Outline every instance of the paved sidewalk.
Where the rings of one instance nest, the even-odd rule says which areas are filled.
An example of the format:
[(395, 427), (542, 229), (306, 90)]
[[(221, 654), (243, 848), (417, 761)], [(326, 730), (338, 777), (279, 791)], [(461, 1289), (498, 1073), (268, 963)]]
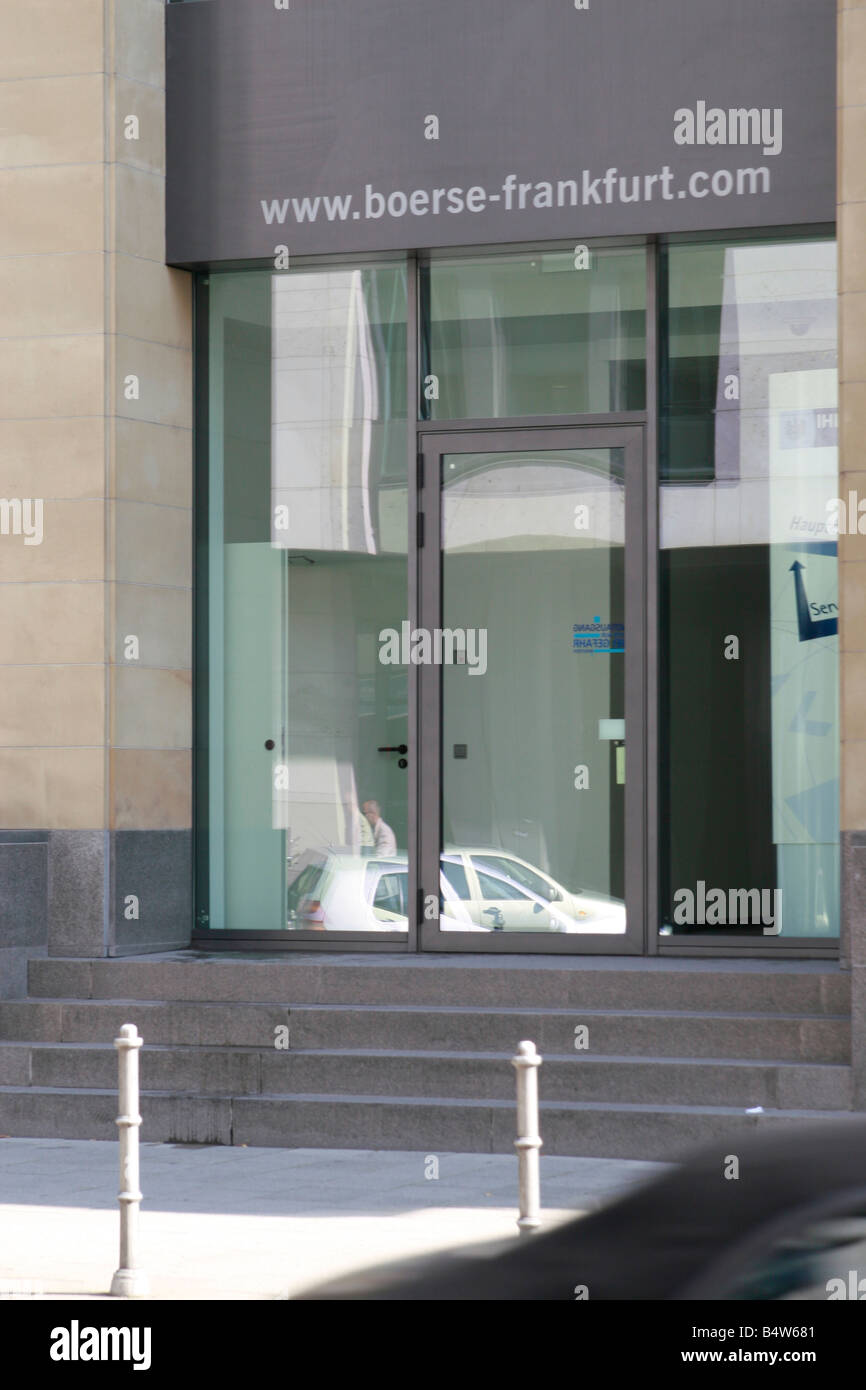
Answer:
[[(141, 1260), (156, 1299), (283, 1299), (313, 1283), (359, 1267), (431, 1251), (516, 1234), (517, 1162), (504, 1155), (438, 1154), (438, 1178), (424, 1176), (434, 1167), (423, 1153), (142, 1144)], [(117, 1145), (109, 1142), (0, 1138), (0, 1296), (106, 1297), (118, 1256)], [(638, 1161), (541, 1157), (543, 1216), (551, 1223), (597, 1204), (666, 1166)]]

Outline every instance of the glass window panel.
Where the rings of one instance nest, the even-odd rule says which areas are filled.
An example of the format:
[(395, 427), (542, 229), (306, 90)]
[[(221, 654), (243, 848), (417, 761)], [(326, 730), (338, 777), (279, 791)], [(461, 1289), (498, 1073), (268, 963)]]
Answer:
[(407, 742), (406, 671), (378, 661), (380, 631), (399, 627), (407, 612), (406, 272), (402, 264), (211, 275), (210, 279), (210, 451), (208, 536), (200, 579), (208, 598), (208, 751), (199, 819), (210, 827), (210, 867), (199, 887), (200, 925), (237, 930), (379, 930), (363, 877), (370, 855), (406, 855), (406, 774), (394, 753), (379, 750)]
[(855, 1192), (846, 1198), (838, 1198), (833, 1210), (820, 1213), (806, 1207), (788, 1213), (785, 1227), (767, 1232), (761, 1245), (754, 1241), (742, 1251), (736, 1263), (715, 1275), (713, 1292), (698, 1296), (736, 1301), (821, 1301), (848, 1299), (863, 1300), (866, 1287), (862, 1274), (866, 1266), (866, 1206)]
[(833, 937), (839, 930), (837, 543), (827, 521), (837, 491), (836, 252), (833, 240), (793, 239), (670, 246), (662, 260), (662, 379), (660, 529), (661, 657), (661, 920), (664, 934), (719, 931), (727, 936)]
[(422, 371), (421, 417), (433, 420), (615, 412), (643, 409), (645, 402), (645, 251), (641, 248), (589, 249), (587, 266), (576, 270), (574, 249), (435, 260), (421, 270), (422, 309), (427, 320)]
[[(622, 447), (447, 455), (442, 459), (443, 628), (464, 635), (467, 660), (442, 664), (443, 842), (471, 860), (469, 912), (476, 925), (492, 930), (624, 933), (624, 784), (610, 725), (624, 726), (624, 603), (625, 459)], [(442, 931), (455, 926), (443, 916)]]

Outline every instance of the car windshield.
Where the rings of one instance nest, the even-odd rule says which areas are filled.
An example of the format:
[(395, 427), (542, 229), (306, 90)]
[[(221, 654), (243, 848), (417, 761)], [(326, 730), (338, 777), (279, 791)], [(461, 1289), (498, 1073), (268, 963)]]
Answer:
[[(407, 913), (406, 905), (408, 872), (391, 872), (382, 873), (375, 888), (373, 900), (373, 908), (403, 916)], [(371, 874), (371, 868), (367, 868), (368, 880)]]
[(471, 893), (468, 883), (466, 872), (462, 862), (454, 859), (448, 859), (443, 856), (440, 861), (441, 875), (460, 901), (470, 901)]
[(477, 869), (477, 875), (482, 898), (487, 901), (516, 900), (524, 901), (531, 900), (539, 901), (540, 895), (533, 893), (517, 884), (510, 878), (500, 874), (490, 873)]
[(314, 863), (306, 865), (288, 887), (287, 894), (287, 902), (289, 914), (297, 912), (300, 903), (305, 899), (315, 897), (323, 875), (323, 864)]
[(860, 1272), (866, 1268), (866, 1212), (861, 1205), (851, 1202), (855, 1209), (850, 1213), (831, 1219), (809, 1221), (804, 1217), (801, 1228), (776, 1238), (770, 1248), (754, 1259), (733, 1278), (723, 1294), (726, 1299), (767, 1301), (780, 1300), (820, 1301), (852, 1298), (863, 1299), (866, 1282), (860, 1284)]
[[(533, 893), (547, 900), (552, 900), (556, 891), (551, 883), (527, 866), (515, 860), (493, 855), (472, 855), (473, 862), (478, 870), (485, 869), (489, 870), (498, 877), (502, 876), (509, 882), (527, 888)], [(499, 896), (509, 896), (500, 892)]]

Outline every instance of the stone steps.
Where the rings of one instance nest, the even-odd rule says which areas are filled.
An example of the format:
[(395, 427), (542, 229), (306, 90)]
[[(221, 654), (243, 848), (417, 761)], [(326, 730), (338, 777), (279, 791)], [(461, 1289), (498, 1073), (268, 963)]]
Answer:
[(648, 1009), (777, 1014), (848, 1014), (850, 987), (848, 977), (835, 966), (818, 962), (685, 960), (595, 957), (439, 957), (382, 953), (363, 956), (302, 955), (253, 960), (231, 956), (200, 958), (194, 952), (158, 957), (101, 960), (38, 959), (29, 963), (30, 998), (292, 1004), (406, 1005), (570, 1010), (576, 1008), (644, 1010)]
[(83, 1043), (104, 1041), (115, 1036), (124, 1022), (135, 1021), (147, 1043), (209, 1046), (268, 1047), (280, 1027), (288, 1026), (291, 1048), (385, 1048), (508, 1053), (522, 1037), (532, 1037), (541, 1053), (564, 1052), (574, 1047), (576, 1027), (585, 1026), (592, 1055), (635, 1055), (847, 1063), (850, 1044), (850, 1020), (843, 1014), (710, 1013), (666, 1010), (540, 1009), (344, 1004), (285, 1006), (271, 1004), (29, 999), (0, 1002), (0, 1038), (12, 1041)]
[[(309, 1147), (414, 1150), (433, 1153), (456, 1152), (513, 1153), (514, 1105), (509, 1101), (483, 1101), (425, 1096), (394, 1099), (377, 1095), (326, 1095), (238, 1097), (192, 1097), (156, 1092), (141, 1095), (142, 1134), (150, 1142), (228, 1144), (273, 1147)], [(752, 1116), (731, 1107), (543, 1102), (539, 1116), (546, 1154), (671, 1160), (691, 1147), (717, 1138), (723, 1147), (757, 1126), (793, 1125), (824, 1120), (859, 1118), (850, 1112), (783, 1110)], [(115, 1139), (116, 1095), (112, 1091), (0, 1087), (0, 1132), (24, 1136)]]
[[(210, 1095), (378, 1094), (389, 1097), (431, 1095), (468, 1099), (509, 1101), (514, 1097), (515, 1079), (508, 1057), (481, 1053), (344, 1049), (287, 1051), (150, 1044), (141, 1054), (141, 1090)], [(549, 1102), (650, 1102), (738, 1107), (845, 1109), (850, 1103), (849, 1068), (825, 1063), (777, 1062), (547, 1054), (539, 1078), (540, 1097)], [(111, 1089), (117, 1078), (117, 1055), (112, 1045), (0, 1043), (0, 1084), (55, 1089)]]
[(713, 1136), (726, 1143), (757, 1125), (795, 1124), (821, 1117), (850, 1116), (849, 979), (833, 964), (822, 962), (517, 957), (503, 958), (312, 954), (256, 958), (188, 953), (112, 960), (38, 959), (30, 963), (29, 998), (0, 1002), (0, 1134), (82, 1138), (115, 1138), (117, 1056), (112, 1043), (123, 1023), (135, 1022), (146, 1042), (141, 1054), (143, 1137), (150, 1141), (471, 1152), (513, 1152), (515, 1072), (509, 1063), (521, 1038), (532, 1038), (544, 1058), (539, 1077), (545, 1153), (666, 1160)]

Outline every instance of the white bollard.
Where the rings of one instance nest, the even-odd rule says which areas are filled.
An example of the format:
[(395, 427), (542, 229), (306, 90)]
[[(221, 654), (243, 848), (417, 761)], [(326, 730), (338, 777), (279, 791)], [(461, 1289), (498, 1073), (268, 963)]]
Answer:
[(538, 1070), (542, 1062), (532, 1041), (521, 1041), (518, 1047), (518, 1053), (511, 1061), (517, 1072), (517, 1138), (514, 1145), (518, 1152), (520, 1213), (517, 1225), (521, 1234), (531, 1234), (540, 1227), (540, 1190), (539, 1153), (542, 1143), (539, 1132), (538, 1091)]
[(113, 1276), (110, 1291), (112, 1296), (132, 1298), (148, 1296), (150, 1291), (147, 1275), (137, 1267), (138, 1222), (139, 1206), (142, 1196), (139, 1186), (139, 1129), (141, 1122), (139, 1111), (139, 1076), (138, 1069), (139, 1051), (143, 1042), (134, 1024), (124, 1024), (113, 1044), (118, 1051), (120, 1113), (116, 1121), (119, 1128), (120, 1156), (120, 1264)]

